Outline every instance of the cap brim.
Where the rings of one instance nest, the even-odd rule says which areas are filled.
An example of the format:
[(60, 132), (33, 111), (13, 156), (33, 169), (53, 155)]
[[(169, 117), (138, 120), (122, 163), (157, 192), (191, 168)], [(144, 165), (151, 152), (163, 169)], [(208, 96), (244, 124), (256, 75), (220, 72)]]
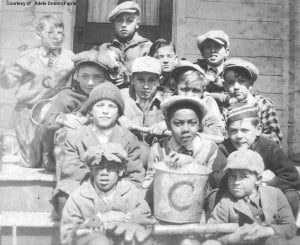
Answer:
[(175, 95), (168, 98), (161, 103), (161, 109), (166, 119), (168, 115), (167, 116), (168, 109), (179, 104), (189, 103), (194, 105), (200, 109), (202, 113), (202, 119), (207, 113), (208, 109), (206, 105), (199, 99), (194, 98), (185, 96)]
[(228, 66), (224, 67), (224, 71), (228, 69), (232, 69), (237, 68), (245, 70), (249, 76), (252, 81), (254, 80), (254, 78), (251, 71), (244, 66), (236, 65), (226, 65)]
[(201, 47), (202, 47), (207, 40), (212, 40), (224, 46), (226, 46), (226, 43), (223, 41), (219, 39), (211, 37), (204, 37), (202, 38), (198, 38), (198, 46)]
[(205, 76), (204, 70), (203, 72), (200, 67), (198, 68), (194, 66), (190, 65), (182, 65), (184, 66), (179, 66), (172, 70), (174, 71), (171, 72), (171, 76), (175, 81), (176, 83), (178, 80), (179, 75), (189, 70), (199, 71), (201, 73)]
[(81, 60), (77, 62), (76, 61), (75, 67), (77, 67), (82, 64), (85, 63), (92, 63), (99, 66), (100, 67), (105, 70), (107, 70), (107, 67), (101, 63), (96, 61), (90, 60)]

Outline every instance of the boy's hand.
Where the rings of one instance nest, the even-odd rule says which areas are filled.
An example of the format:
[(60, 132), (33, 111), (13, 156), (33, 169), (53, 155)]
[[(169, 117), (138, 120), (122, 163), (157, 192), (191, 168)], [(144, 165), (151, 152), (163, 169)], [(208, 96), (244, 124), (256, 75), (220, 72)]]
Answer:
[(164, 160), (165, 162), (170, 168), (177, 169), (183, 166), (184, 165), (191, 163), (194, 159), (191, 156), (183, 154), (178, 153), (174, 151), (171, 151), (168, 156), (166, 156)]
[(56, 122), (63, 126), (68, 127), (72, 129), (75, 129), (80, 127), (85, 123), (87, 122), (87, 118), (86, 117), (82, 117), (72, 114), (63, 114), (65, 115), (60, 115), (56, 118)]
[(241, 227), (242, 239), (245, 241), (253, 242), (254, 241), (269, 237), (275, 234), (275, 232), (273, 228), (272, 227), (264, 226), (260, 225), (256, 223), (250, 224), (252, 225), (247, 224)]
[(163, 135), (167, 130), (167, 126), (165, 122), (166, 121), (164, 121), (156, 123), (149, 127), (149, 133), (155, 135)]
[(271, 170), (265, 170), (264, 172), (263, 170), (262, 177), (262, 182), (268, 184), (268, 182), (272, 181), (274, 179), (275, 175)]

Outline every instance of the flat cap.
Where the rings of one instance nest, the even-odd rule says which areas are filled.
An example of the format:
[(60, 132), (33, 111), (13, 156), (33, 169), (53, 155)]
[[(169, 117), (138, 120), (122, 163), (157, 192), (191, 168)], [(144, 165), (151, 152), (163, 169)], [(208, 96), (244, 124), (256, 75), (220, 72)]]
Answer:
[(224, 46), (225, 48), (229, 48), (230, 44), (228, 35), (223, 31), (221, 30), (211, 30), (202, 35), (199, 35), (197, 39), (197, 44), (199, 49), (201, 50), (203, 46), (204, 43), (209, 39), (214, 41)]
[(175, 68), (173, 70), (171, 74), (171, 77), (175, 80), (173, 81), (178, 82), (179, 76), (185, 72), (189, 70), (194, 70), (200, 72), (205, 78), (205, 72), (199, 65), (195, 64), (192, 63), (186, 60), (181, 60), (179, 65)]
[(108, 20), (111, 22), (113, 22), (118, 15), (122, 13), (137, 13), (139, 16), (141, 12), (141, 10), (139, 6), (136, 2), (132, 1), (124, 1), (116, 6), (111, 12), (108, 16)]
[(224, 171), (232, 169), (242, 169), (251, 171), (256, 173), (259, 175), (261, 175), (265, 168), (264, 162), (260, 154), (254, 151), (247, 149), (241, 149), (231, 153), (228, 157), (227, 162), (227, 164), (224, 170)]
[(106, 143), (108, 144), (104, 144), (93, 146), (88, 148), (85, 154), (85, 162), (87, 166), (91, 168), (92, 166), (99, 165), (103, 164), (103, 160), (114, 163), (120, 165), (120, 167), (124, 167), (127, 161), (127, 154), (123, 147), (120, 144), (116, 143)]
[(233, 69), (236, 68), (240, 69), (244, 69), (249, 76), (252, 82), (252, 83), (256, 81), (259, 75), (259, 71), (257, 67), (252, 63), (248, 61), (238, 58), (229, 58), (224, 64), (224, 72), (229, 69)]
[(156, 59), (152, 57), (148, 56), (142, 56), (144, 57), (139, 57), (135, 59), (132, 66), (132, 71), (131, 69), (132, 74), (138, 72), (148, 72), (153, 73), (158, 75), (162, 75), (161, 74), (162, 71), (160, 62)]
[(201, 100), (197, 98), (179, 95), (175, 95), (167, 98), (162, 102), (160, 106), (164, 116), (167, 120), (169, 117), (170, 109), (174, 107), (181, 108), (185, 108), (183, 107), (187, 106), (191, 105), (198, 109), (200, 114), (201, 114), (202, 119), (200, 117), (201, 121), (206, 114), (208, 110), (207, 106)]

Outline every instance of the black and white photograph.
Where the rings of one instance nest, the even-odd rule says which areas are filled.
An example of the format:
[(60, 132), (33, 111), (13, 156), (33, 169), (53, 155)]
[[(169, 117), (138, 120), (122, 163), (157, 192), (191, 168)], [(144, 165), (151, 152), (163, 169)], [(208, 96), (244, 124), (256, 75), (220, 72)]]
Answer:
[(296, 0), (0, 0), (0, 245), (300, 245), (300, 1)]

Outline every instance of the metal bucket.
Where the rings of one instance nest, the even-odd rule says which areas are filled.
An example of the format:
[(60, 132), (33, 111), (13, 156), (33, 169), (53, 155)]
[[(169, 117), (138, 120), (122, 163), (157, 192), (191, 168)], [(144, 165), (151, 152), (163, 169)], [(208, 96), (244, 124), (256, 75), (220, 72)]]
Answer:
[(206, 195), (209, 171), (203, 171), (203, 173), (187, 173), (164, 169), (155, 167), (154, 184), (154, 214), (157, 219), (164, 221), (175, 223), (187, 223), (198, 222), (200, 221), (204, 200)]

